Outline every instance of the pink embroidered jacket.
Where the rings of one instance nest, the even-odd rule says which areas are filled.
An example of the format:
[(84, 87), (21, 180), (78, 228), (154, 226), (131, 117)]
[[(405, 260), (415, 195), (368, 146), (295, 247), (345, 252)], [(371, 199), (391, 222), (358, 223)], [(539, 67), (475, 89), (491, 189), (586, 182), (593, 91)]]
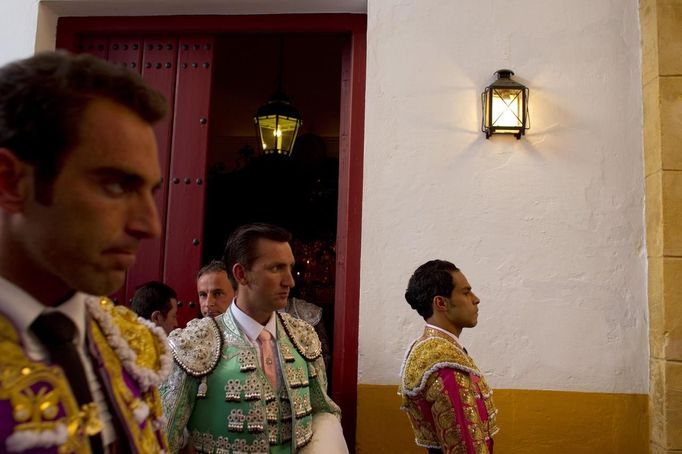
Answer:
[(456, 342), (453, 338), (437, 330), (427, 326), (422, 337), (416, 340), (410, 347), (401, 371), (402, 410), (407, 413), (414, 431), (417, 445), (428, 448), (441, 448), (445, 454), (493, 454), (493, 436), (498, 430), (496, 423), (496, 410), (492, 398), (492, 393), (481, 373), (473, 361)]

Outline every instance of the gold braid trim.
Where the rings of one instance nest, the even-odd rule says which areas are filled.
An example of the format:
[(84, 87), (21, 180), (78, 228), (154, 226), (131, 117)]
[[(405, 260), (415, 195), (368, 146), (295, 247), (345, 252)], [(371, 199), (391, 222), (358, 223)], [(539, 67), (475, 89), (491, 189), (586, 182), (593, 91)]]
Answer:
[(409, 395), (415, 395), (423, 389), (430, 375), (439, 369), (445, 367), (457, 369), (474, 375), (481, 376), (480, 371), (469, 356), (452, 340), (446, 338), (435, 330), (426, 329), (424, 336), (414, 344), (405, 362), (402, 385), (404, 392)]
[[(18, 334), (10, 321), (0, 314), (0, 401), (9, 401), (15, 426), (12, 434), (5, 440), (0, 441), (0, 451), (10, 450), (12, 444), (18, 442), (14, 447), (21, 450), (50, 445), (49, 438), (53, 446), (59, 446), (59, 453), (68, 453), (86, 454), (90, 453), (90, 446), (86, 434), (98, 433), (102, 428), (94, 405), (90, 404), (80, 409), (72, 393), (67, 380), (61, 368), (30, 360), (20, 345)], [(58, 419), (60, 407), (65, 414)], [(44, 384), (39, 389), (34, 388), (40, 383)]]
[[(106, 338), (96, 321), (91, 320), (90, 329), (93, 341), (100, 355), (107, 373), (107, 377), (110, 381), (111, 397), (114, 401), (119, 413), (130, 433), (130, 440), (135, 447), (136, 452), (145, 453), (159, 452), (159, 447), (167, 451), (167, 443), (165, 435), (159, 440), (155, 432), (155, 422), (160, 422), (162, 414), (157, 388), (152, 388), (146, 392), (142, 391), (139, 397), (135, 396), (125, 381), (121, 362), (116, 353), (108, 343)], [(138, 340), (136, 347), (141, 347), (145, 344)], [(151, 351), (154, 345), (149, 345)]]

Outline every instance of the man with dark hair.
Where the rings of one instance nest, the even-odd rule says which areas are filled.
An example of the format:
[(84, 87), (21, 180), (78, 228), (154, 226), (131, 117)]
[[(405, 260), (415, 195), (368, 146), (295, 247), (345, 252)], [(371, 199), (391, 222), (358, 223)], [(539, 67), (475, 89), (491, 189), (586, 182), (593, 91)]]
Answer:
[(227, 241), (224, 257), (230, 279), (237, 287), (236, 297), (225, 313), (217, 317), (191, 320), (185, 329), (174, 331), (169, 338), (176, 362), (167, 382), (161, 388), (171, 452), (175, 452), (181, 447), (183, 430), (187, 427), (194, 450), (206, 453), (231, 452), (343, 454), (348, 452), (339, 423), (340, 409), (326, 394), (326, 377), (320, 342), (312, 326), (279, 310), (286, 306), (290, 289), (295, 285), (292, 273), (294, 258), (289, 242), (292, 236), (282, 228), (265, 224), (249, 224), (236, 229)]
[(152, 124), (163, 117), (166, 107), (162, 96), (146, 86), (138, 75), (87, 55), (74, 56), (61, 52), (48, 52), (0, 67), (0, 452), (146, 452), (160, 452), (167, 449), (166, 437), (159, 429), (163, 418), (157, 388), (171, 365), (164, 334), (153, 331), (130, 311), (101, 296), (115, 292), (124, 282), (126, 269), (133, 264), (141, 240), (160, 236), (160, 226), (153, 195), (161, 180)]
[(131, 309), (142, 318), (152, 321), (156, 325), (163, 329), (167, 335), (178, 326), (177, 319), (177, 294), (172, 288), (163, 283), (155, 281), (151, 281), (137, 288), (131, 303)]
[(497, 433), (496, 418), (497, 411), (492, 400), (492, 393), (480, 371), (458, 339), (463, 328), (471, 328), (477, 325), (479, 299), (473, 292), (466, 278), (456, 266), (449, 261), (433, 260), (419, 266), (410, 279), (405, 295), (407, 302), (426, 320), (426, 326), (421, 337), (411, 344), (401, 370), (401, 380), (402, 410), (406, 411), (414, 431), (417, 445), (428, 448), (429, 453), (462, 454), (493, 453), (493, 435)]
[(227, 270), (224, 263), (219, 260), (213, 260), (208, 264), (201, 268), (197, 274), (197, 290), (199, 298), (201, 314), (205, 317), (215, 317), (225, 312), (234, 297), (235, 292), (232, 284), (228, 278)]

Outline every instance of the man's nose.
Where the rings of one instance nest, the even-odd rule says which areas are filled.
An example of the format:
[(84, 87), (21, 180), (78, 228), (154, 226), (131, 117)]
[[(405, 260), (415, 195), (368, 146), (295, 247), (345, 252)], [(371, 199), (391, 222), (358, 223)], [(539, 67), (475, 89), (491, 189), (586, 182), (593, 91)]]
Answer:
[(151, 192), (139, 196), (132, 211), (130, 220), (128, 225), (128, 229), (131, 234), (137, 238), (158, 238), (161, 234), (161, 226), (155, 199)]
[(282, 282), (282, 286), (290, 288), (293, 288), (295, 285), (295, 281), (293, 277), (292, 272), (291, 270), (288, 270), (285, 275)]

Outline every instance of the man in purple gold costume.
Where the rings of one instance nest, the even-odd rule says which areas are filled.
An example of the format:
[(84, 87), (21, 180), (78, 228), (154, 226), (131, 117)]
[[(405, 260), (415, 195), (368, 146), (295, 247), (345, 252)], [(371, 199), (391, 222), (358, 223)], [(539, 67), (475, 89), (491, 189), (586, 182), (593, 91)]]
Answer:
[(407, 413), (414, 432), (417, 445), (427, 448), (430, 454), (493, 454), (493, 436), (498, 430), (496, 423), (497, 411), (492, 400), (492, 393), (480, 371), (459, 340), (463, 328), (471, 328), (477, 325), (479, 299), (473, 292), (466, 278), (454, 264), (441, 260), (432, 260), (420, 266), (411, 277), (405, 295), (407, 301), (427, 322), (422, 336), (410, 345), (401, 369), (401, 380), (402, 410)]
[(171, 362), (163, 331), (103, 297), (122, 287), (127, 269), (133, 264), (140, 240), (159, 236), (161, 230), (153, 196), (161, 181), (153, 124), (164, 116), (166, 108), (163, 96), (145, 86), (140, 76), (90, 56), (48, 52), (0, 67), (0, 452), (53, 453), (159, 453), (168, 451), (158, 387), (169, 371)]

